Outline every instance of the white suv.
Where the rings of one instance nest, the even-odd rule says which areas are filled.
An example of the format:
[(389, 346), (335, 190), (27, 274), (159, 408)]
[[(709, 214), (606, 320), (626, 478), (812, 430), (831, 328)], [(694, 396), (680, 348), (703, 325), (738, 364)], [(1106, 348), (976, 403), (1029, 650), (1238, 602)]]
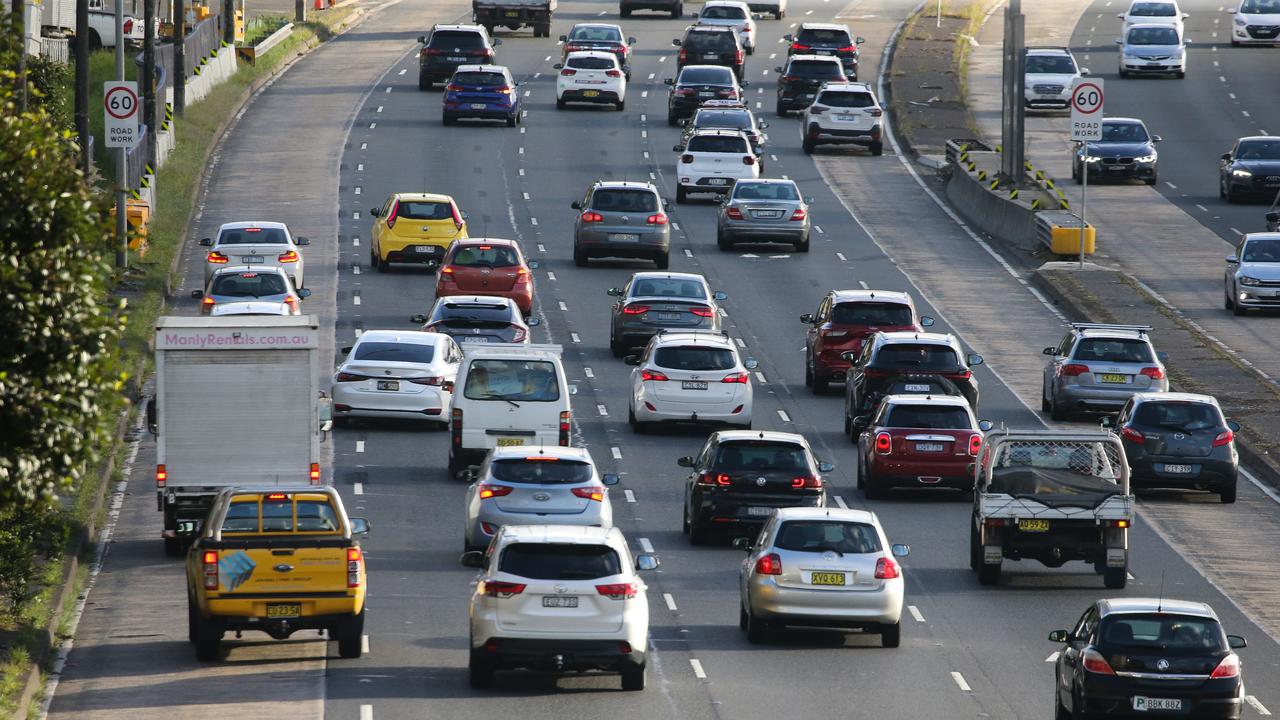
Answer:
[(1069, 109), (1073, 82), (1078, 78), (1089, 75), (1088, 69), (1081, 69), (1069, 49), (1056, 47), (1034, 47), (1026, 49), (1025, 70), (1024, 105), (1027, 109)]
[(813, 102), (803, 113), (801, 125), (803, 151), (809, 155), (821, 144), (853, 144), (867, 147), (872, 155), (879, 156), (883, 151), (882, 131), (883, 111), (869, 84), (858, 82), (829, 82), (822, 86)]
[(603, 670), (621, 673), (623, 690), (641, 690), (645, 687), (649, 616), (645, 585), (636, 572), (657, 569), (658, 560), (644, 553), (633, 560), (623, 534), (616, 528), (551, 525), (502, 527), (486, 551), (469, 551), (460, 556), (463, 565), (481, 569), (470, 605), (469, 681), (473, 688), (490, 688), (498, 669), (528, 668), (556, 672)]
[(726, 194), (737, 179), (754, 179), (760, 177), (760, 166), (748, 136), (744, 132), (733, 130), (699, 130), (692, 134), (685, 145), (675, 145), (673, 150), (681, 154), (676, 166), (677, 184), (677, 203), (684, 203), (689, 193), (707, 193)]
[(560, 71), (557, 77), (556, 94), (557, 109), (565, 109), (567, 102), (600, 103), (613, 104), (619, 112), (625, 109), (627, 79), (615, 53), (603, 51), (580, 51), (570, 53), (562, 64), (552, 66)]
[(632, 355), (625, 358), (628, 364), (637, 365), (631, 375), (631, 399), (629, 405), (629, 422), (634, 433), (642, 433), (652, 423), (660, 421), (697, 423), (702, 422), (727, 423), (739, 428), (750, 429), (752, 424), (753, 388), (750, 372), (759, 365), (753, 358), (741, 359), (734, 345), (724, 333), (663, 331), (651, 339), (642, 355)]

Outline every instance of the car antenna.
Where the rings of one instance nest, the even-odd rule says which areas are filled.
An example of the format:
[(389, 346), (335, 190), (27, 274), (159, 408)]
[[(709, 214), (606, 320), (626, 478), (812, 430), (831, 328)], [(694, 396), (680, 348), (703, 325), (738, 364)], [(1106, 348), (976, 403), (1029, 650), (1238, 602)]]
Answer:
[(1163, 591), (1165, 580), (1165, 570), (1162, 568), (1160, 586), (1159, 590), (1157, 604), (1157, 613), (1162, 613)]

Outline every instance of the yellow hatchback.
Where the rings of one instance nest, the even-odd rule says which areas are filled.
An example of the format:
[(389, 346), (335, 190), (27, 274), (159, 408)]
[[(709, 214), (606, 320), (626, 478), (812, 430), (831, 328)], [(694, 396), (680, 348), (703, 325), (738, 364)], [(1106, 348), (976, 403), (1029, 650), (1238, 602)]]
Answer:
[(465, 213), (460, 211), (455, 201), (449, 195), (422, 193), (394, 193), (381, 208), (372, 208), (370, 212), (375, 218), (371, 234), (370, 262), (379, 272), (387, 272), (391, 263), (409, 263), (424, 264), (433, 269), (439, 266), (447, 249), (455, 240), (468, 237)]

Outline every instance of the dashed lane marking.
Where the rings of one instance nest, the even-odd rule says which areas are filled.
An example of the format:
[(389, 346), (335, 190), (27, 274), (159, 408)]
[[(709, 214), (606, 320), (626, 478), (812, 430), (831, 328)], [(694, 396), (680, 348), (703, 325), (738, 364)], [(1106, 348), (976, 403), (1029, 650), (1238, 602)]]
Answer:
[(1197, 204), (1194, 206), (1204, 212), (1208, 212), (1208, 209), (1204, 206), (1200, 204)]
[(680, 227), (678, 223), (673, 221), (671, 224), (672, 224), (672, 229), (676, 231), (680, 231)]
[(848, 505), (842, 496), (834, 496), (834, 500), (839, 507), (843, 509), (847, 509)]
[(1051, 663), (1056, 662), (1060, 654), (1057, 650), (1044, 659), (1046, 663)]
[(525, 177), (525, 169), (523, 168), (519, 168), (518, 171), (519, 176), (523, 177), (524, 175)]
[(560, 310), (563, 311), (567, 311), (567, 306), (565, 302), (563, 301), (559, 301), (558, 304)]
[(353, 265), (352, 268), (353, 274), (357, 275), (361, 274), (361, 270), (359, 265)]
[(357, 165), (357, 172), (361, 172), (365, 169), (363, 163), (361, 163)]
[(536, 217), (531, 217), (530, 220), (531, 225), (536, 227), (539, 223)]
[(638, 542), (641, 547), (642, 551), (646, 553), (653, 553), (654, 549), (652, 544), (649, 539), (644, 537), (638, 538)]
[(355, 220), (359, 220), (360, 218), (360, 212), (358, 211), (353, 211), (352, 219)]
[(814, 225), (814, 229), (819, 233), (817, 234), (825, 234), (824, 230), (818, 225)]
[(359, 439), (356, 443), (356, 448), (355, 450), (357, 453), (361, 453), (365, 452), (365, 441)]
[(923, 616), (919, 610), (915, 605), (908, 605), (908, 610), (911, 615), (916, 622), (926, 622)]
[(746, 345), (743, 339), (739, 337), (735, 337), (734, 342), (741, 348), (745, 349)]
[(358, 294), (353, 294), (353, 304), (357, 306), (362, 304), (361, 296)]
[(1171, 189), (1177, 190), (1177, 186), (1171, 182), (1165, 181), (1165, 184)]
[(785, 423), (790, 423), (791, 419), (787, 413), (783, 410), (779, 409), (776, 412), (781, 420)]
[(842, 252), (837, 252), (835, 253), (837, 257), (837, 258), (843, 262), (847, 262), (847, 259)]
[(965, 680), (961, 673), (956, 671), (951, 671), (950, 674), (952, 678), (961, 691), (968, 693), (973, 691)]
[(663, 593), (663, 598), (666, 604), (668, 609), (673, 612), (677, 611), (677, 607), (673, 597), (670, 593)]
[(369, 639), (368, 635), (362, 635), (362, 653), (367, 655), (370, 651), (369, 644)]
[(1245, 695), (1245, 701), (1257, 711), (1259, 715), (1266, 716), (1271, 716), (1272, 714), (1254, 695)]
[(356, 186), (355, 188), (354, 186), (354, 194), (357, 195), (361, 195), (362, 193), (362, 189), (360, 186)]
[(621, 449), (615, 445), (610, 447), (611, 456), (616, 460), (620, 460), (622, 457)]
[(768, 384), (767, 380), (763, 373), (759, 371), (756, 371), (755, 374), (757, 381), (761, 384)]
[[(599, 415), (604, 416), (608, 416), (609, 414), (607, 408), (604, 404), (597, 404), (597, 410)], [(577, 342), (577, 340), (574, 341)]]
[(692, 658), (689, 661), (696, 679), (706, 679), (707, 677), (706, 673), (702, 665), (698, 659)]
[(362, 150), (366, 150), (368, 146), (368, 142), (362, 142), (361, 145), (360, 149)]
[(539, 252), (547, 252), (546, 248), (545, 248), (544, 244), (540, 243), (536, 246)]
[(869, 289), (868, 285), (865, 281), (859, 280), (859, 284), (862, 289)]
[(635, 503), (636, 499), (635, 495), (633, 491), (629, 489), (624, 489), (624, 497), (627, 503)]
[(588, 378), (595, 378), (592, 368), (588, 367), (584, 367), (584, 375)]
[(581, 342), (580, 337), (577, 333), (571, 333), (570, 336), (573, 343), (577, 344)]
[(363, 483), (357, 482), (353, 484), (353, 494), (358, 495), (363, 495), (364, 493)]
[(649, 91), (642, 91), (641, 94), (641, 98), (647, 98), (648, 92)]
[(384, 108), (384, 106), (378, 106), (376, 110), (376, 113), (382, 113)]
[(399, 71), (398, 75), (402, 76), (406, 74), (408, 68), (404, 68)]
[(549, 280), (554, 281), (557, 279), (555, 273), (550, 271), (547, 274)]
[(376, 129), (377, 123), (375, 122), (371, 122), (369, 126), (369, 129)]
[(353, 246), (357, 247), (360, 246), (360, 241), (358, 237), (353, 237)]
[(691, 258), (693, 257), (693, 254), (691, 250), (685, 247), (684, 252), (684, 253), (686, 257)]

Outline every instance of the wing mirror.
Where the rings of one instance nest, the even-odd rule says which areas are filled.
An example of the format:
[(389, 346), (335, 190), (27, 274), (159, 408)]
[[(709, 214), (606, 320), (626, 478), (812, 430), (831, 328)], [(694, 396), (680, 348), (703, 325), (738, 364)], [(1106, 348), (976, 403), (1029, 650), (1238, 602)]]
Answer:
[(616, 485), (620, 482), (620, 478), (618, 474), (609, 473), (601, 476), (602, 483), (607, 486), (611, 486)]
[(712, 293), (712, 298), (718, 301), (722, 301), (727, 299), (727, 293), (720, 291), (716, 291)]
[(370, 215), (375, 218), (380, 217), (380, 208), (374, 207), (369, 210)]
[(866, 41), (864, 37), (859, 36), (855, 38), (855, 44), (860, 45), (865, 43)]
[(1267, 212), (1264, 217), (1269, 223), (1273, 223), (1280, 222), (1280, 212), (1273, 211), (1271, 212)]
[(992, 422), (988, 420), (983, 420), (978, 423), (978, 427), (980, 431), (985, 432), (989, 432), (995, 426)]
[(834, 471), (835, 467), (834, 463), (828, 462), (823, 461), (818, 463), (818, 470), (823, 473), (828, 473)]
[(1115, 427), (1116, 418), (1111, 415), (1105, 415), (1099, 419), (1099, 425), (1102, 429), (1109, 430)]
[(1090, 76), (1090, 70), (1087, 68), (1081, 68), (1079, 72), (1082, 77), (1086, 77)]
[(561, 42), (567, 42), (567, 35), (560, 35), (557, 39)]
[(307, 237), (299, 237), (295, 239), (295, 244), (299, 246), (305, 246), (310, 245), (310, 239)]
[(1162, 142), (1163, 138), (1161, 136), (1157, 135), (1153, 135), (1152, 138), (1153, 143), (1157, 143)]
[(748, 81), (744, 80), (742, 80), (739, 84), (741, 88), (746, 88), (750, 86), (752, 84)]
[(561, 63), (557, 63), (553, 65), (553, 69), (557, 69), (558, 70), (563, 69), (564, 65)]
[(1240, 422), (1232, 421), (1227, 421), (1227, 427), (1234, 432), (1239, 432), (1241, 428)]
[(810, 313), (806, 313), (799, 316), (800, 321), (804, 323), (811, 324), (814, 322), (814, 315)]
[(638, 42), (636, 38), (634, 37), (628, 37), (628, 44), (630, 45), (634, 45)]
[(499, 39), (493, 39), (492, 42), (492, 46), (495, 47), (499, 46), (503, 43), (502, 39), (498, 38)]
[(840, 357), (845, 360), (856, 364), (857, 357), (857, 353), (850, 351), (845, 351), (840, 354)]
[(352, 350), (354, 346), (346, 346), (341, 348), (340, 349), (340, 353), (344, 355), (349, 354)]
[(931, 316), (920, 316), (920, 323), (922, 327), (932, 327), (935, 323), (935, 319)]
[(790, 42), (794, 40), (794, 38), (792, 34), (786, 34), (783, 36), (783, 40)]
[(1228, 153), (1224, 153), (1220, 156), (1220, 160), (1229, 162), (1232, 160), (1232, 156), (1230, 152), (1226, 152)]
[(448, 392), (452, 393), (454, 389), (455, 385), (455, 381), (447, 380), (442, 383), (442, 389), (444, 392)]
[(421, 44), (426, 44), (427, 40), (425, 35), (421, 35), (417, 37), (417, 42)]
[(526, 325), (530, 327), (536, 327), (540, 325), (541, 321), (539, 317), (533, 316), (525, 320)]
[(204, 294), (203, 291), (197, 290), (191, 291), (191, 298), (198, 299), (202, 298)]
[(851, 425), (854, 429), (861, 430), (866, 429), (869, 425), (870, 420), (868, 416), (864, 415), (862, 416), (858, 416), (852, 419)]
[(1119, 45), (1123, 45), (1123, 39), (1117, 36), (1114, 40), (1114, 44)]
[(538, 269), (540, 266), (540, 262), (536, 260), (530, 260), (526, 263), (529, 269)]
[(976, 353), (972, 353), (967, 356), (967, 363), (971, 366), (975, 366), (983, 364), (984, 360), (982, 356)]
[(359, 517), (349, 517), (351, 528), (351, 534), (356, 535), (367, 535), (370, 531), (370, 525), (367, 519)]
[(894, 556), (899, 558), (908, 556), (910, 552), (910, 547), (905, 544), (892, 544), (892, 553)]
[(665, 78), (663, 81), (664, 84), (670, 86), (674, 86), (675, 82), (675, 78)]
[(1052, 356), (1056, 354), (1056, 347), (1046, 347), (1042, 350), (1042, 354)]
[(1048, 638), (1049, 641), (1057, 643), (1065, 643), (1070, 641), (1070, 635), (1068, 631), (1064, 630), (1055, 630), (1049, 633)]
[(783, 74), (783, 68), (780, 66), (775, 66), (774, 71), (776, 73), (780, 75)]
[(570, 207), (573, 209), (578, 210), (582, 209), (583, 206), (581, 201), (572, 201)]
[(1238, 649), (1247, 647), (1247, 641), (1242, 636), (1234, 635), (1227, 635), (1230, 649)]
[(684, 148), (680, 145), (678, 144), (673, 146), (673, 151), (676, 152), (682, 152)]
[(469, 551), (461, 554), (459, 558), (459, 563), (465, 567), (475, 568), (479, 569), (484, 567), (485, 563), (485, 556), (483, 551)]
[(743, 366), (748, 370), (756, 370), (759, 366), (759, 362), (753, 357), (749, 357), (743, 360)]
[(1156, 353), (1158, 360), (1162, 363), (1167, 363), (1169, 358), (1168, 352), (1164, 351), (1159, 351)]
[(681, 467), (685, 467), (690, 468), (694, 467), (694, 458), (691, 456), (682, 456), (677, 459), (677, 465)]
[(1234, 265), (1239, 264), (1239, 259), (1237, 255), (1230, 255), (1225, 258), (1226, 263)]
[(606, 292), (607, 295), (613, 297), (618, 297), (623, 294), (621, 289), (617, 288), (609, 288)]
[(208, 247), (212, 247), (213, 243), (211, 238), (204, 238), (198, 241), (199, 246)]
[(660, 565), (660, 561), (656, 556), (649, 554), (641, 554), (636, 557), (636, 570), (644, 572), (656, 570)]
[(305, 299), (311, 296), (312, 293), (310, 289), (306, 288), (296, 290), (297, 294), (300, 299)]
[(757, 125), (759, 129), (768, 129), (770, 124), (766, 121), (760, 121)]
[(1116, 17), (1119, 19), (1124, 19), (1125, 15), (1124, 13), (1117, 13)]
[(641, 359), (641, 355), (631, 354), (633, 355), (628, 355), (623, 358), (624, 364), (632, 366), (639, 366)]
[(751, 552), (751, 539), (747, 537), (736, 537), (731, 541), (732, 547), (748, 552)]
[(672, 41), (672, 45), (678, 47), (682, 44), (680, 39), (673, 39)]
[(411, 322), (419, 324), (426, 324), (427, 320), (426, 316), (422, 314), (419, 314), (411, 316), (410, 321)]

